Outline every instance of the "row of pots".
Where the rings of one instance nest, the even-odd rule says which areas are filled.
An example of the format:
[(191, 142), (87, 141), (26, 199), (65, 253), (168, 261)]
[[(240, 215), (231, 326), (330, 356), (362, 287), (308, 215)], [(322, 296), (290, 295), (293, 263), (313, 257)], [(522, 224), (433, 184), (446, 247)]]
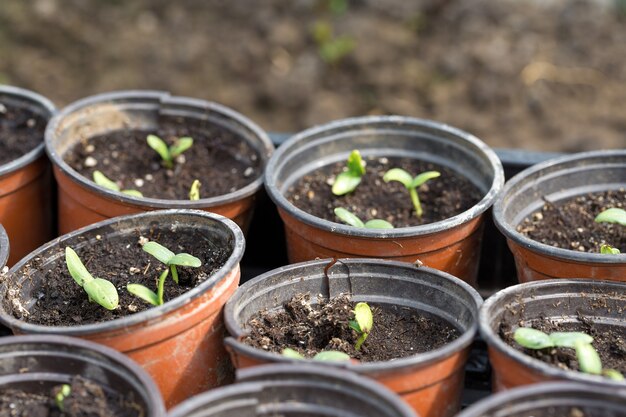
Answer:
[[(373, 257), (422, 263), (458, 277), (475, 286), (481, 244), (484, 215), (494, 202), (494, 218), (515, 256), (520, 282), (549, 278), (589, 277), (620, 281), (626, 278), (626, 254), (611, 256), (554, 248), (525, 237), (515, 230), (516, 225), (540, 206), (544, 197), (569, 197), (581, 193), (622, 187), (626, 173), (626, 151), (609, 151), (580, 154), (540, 164), (509, 181), (503, 191), (504, 177), (501, 164), (494, 152), (474, 136), (441, 123), (396, 116), (366, 117), (334, 122), (299, 133), (285, 143), (272, 156), (273, 144), (261, 129), (243, 116), (220, 105), (199, 100), (171, 96), (164, 92), (128, 91), (94, 96), (69, 105), (53, 117), (47, 127), (45, 145), (58, 185), (58, 226), (61, 234), (107, 218), (150, 210), (168, 208), (186, 208), (209, 210), (233, 219), (245, 232), (248, 228), (256, 196), (263, 182), (261, 174), (245, 187), (222, 196), (190, 201), (134, 197), (102, 188), (73, 170), (62, 158), (72, 146), (93, 136), (120, 129), (153, 129), (161, 117), (176, 116), (184, 123), (197, 120), (217, 125), (233, 133), (257, 151), (265, 170), (265, 186), (284, 222), (290, 263), (325, 257)], [(364, 156), (407, 156), (438, 163), (466, 177), (482, 192), (482, 199), (470, 209), (449, 219), (419, 226), (390, 229), (356, 228), (315, 217), (294, 206), (285, 196), (287, 189), (304, 174), (320, 166), (345, 160), (352, 149), (359, 149)], [(10, 265), (52, 237), (49, 179), (42, 145), (23, 157), (0, 168), (0, 218), (12, 239), (13, 248)], [(1, 87), (0, 97), (26, 106), (46, 118), (52, 118), (55, 109), (45, 98), (23, 90)]]

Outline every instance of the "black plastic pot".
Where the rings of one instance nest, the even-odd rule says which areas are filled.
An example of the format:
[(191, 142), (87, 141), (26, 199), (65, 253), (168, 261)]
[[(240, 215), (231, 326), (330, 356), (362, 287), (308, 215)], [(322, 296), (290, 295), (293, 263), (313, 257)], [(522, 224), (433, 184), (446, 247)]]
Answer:
[(9, 240), (5, 230), (0, 223), (0, 275), (3, 271), (3, 269), (7, 262), (10, 251)]
[[(353, 364), (333, 364), (328, 366), (339, 366), (376, 380), (400, 395), (423, 417), (452, 416), (458, 408), (463, 383), (465, 362), (477, 327), (477, 313), (482, 300), (476, 291), (466, 283), (448, 274), (433, 269), (400, 262), (371, 259), (342, 259), (328, 269), (328, 279), (323, 271), (331, 260), (320, 260), (291, 265), (276, 269), (247, 282), (238, 289), (225, 306), (224, 315), (226, 326), (231, 337), (225, 340), (234, 365), (239, 368), (267, 363), (291, 361), (280, 355), (253, 348), (238, 341), (245, 333), (245, 325), (251, 317), (262, 310), (279, 308), (297, 293), (321, 294), (326, 297), (334, 297), (340, 294), (350, 294), (355, 302), (363, 301), (402, 306), (434, 315), (450, 323), (460, 331), (461, 336), (447, 345), (429, 352), (387, 362), (377, 362)], [(317, 301), (312, 296), (312, 304)]]
[(517, 232), (516, 228), (524, 219), (540, 209), (545, 203), (544, 198), (553, 203), (587, 193), (623, 189), (626, 185), (626, 150), (607, 150), (582, 153), (554, 159), (533, 166), (523, 171), (508, 181), (502, 193), (494, 205), (493, 214), (496, 225), (507, 238), (509, 246), (514, 255), (518, 274), (518, 279), (523, 282), (552, 278), (591, 278), (621, 281), (626, 281), (626, 253), (608, 256), (598, 253), (588, 253), (553, 247), (533, 240)]
[(150, 377), (134, 362), (118, 352), (100, 345), (74, 338), (58, 336), (17, 336), (0, 339), (0, 390), (11, 389), (19, 389), (31, 392), (48, 394), (52, 387), (69, 382), (73, 376), (79, 375), (100, 385), (106, 390), (132, 397), (143, 410), (145, 417), (161, 417), (166, 415), (162, 399), (156, 386)]
[[(359, 257), (382, 258), (414, 262), (418, 259), (428, 266), (448, 272), (475, 285), (482, 233), (482, 214), (492, 205), (504, 182), (503, 168), (495, 153), (476, 137), (450, 126), (431, 121), (398, 116), (371, 116), (337, 121), (299, 133), (280, 146), (267, 165), (266, 174), (266, 190), (276, 205), (285, 224), (289, 259), (294, 262), (330, 257)], [(409, 157), (442, 165), (470, 180), (483, 194), (483, 199), (470, 209), (449, 219), (419, 226), (391, 229), (374, 229), (358, 228), (318, 218), (294, 206), (285, 197), (286, 190), (304, 175), (323, 166), (346, 160), (350, 152), (355, 149), (360, 150), (364, 158), (369, 156), (386, 157)]]
[[(130, 90), (96, 95), (75, 102), (62, 109), (50, 122), (46, 131), (46, 150), (54, 166), (54, 171), (59, 187), (59, 229), (62, 234), (107, 218), (144, 211), (169, 208), (186, 209), (201, 209), (223, 215), (236, 221), (242, 229), (246, 230), (253, 212), (255, 197), (263, 182), (262, 172), (245, 187), (223, 195), (193, 201), (135, 197), (105, 189), (96, 185), (90, 178), (85, 178), (69, 166), (63, 159), (65, 153), (77, 143), (110, 131), (135, 129), (154, 130), (164, 118), (178, 118), (180, 122), (191, 121), (219, 127), (232, 133), (257, 151), (262, 169), (275, 148), (266, 133), (250, 120), (236, 111), (212, 102), (184, 97), (177, 97), (161, 91), (134, 91)], [(210, 184), (210, 178), (198, 178), (204, 183)]]
[(559, 279), (520, 284), (500, 291), (485, 301), (481, 308), (479, 325), (481, 336), (488, 344), (489, 356), (493, 369), (493, 386), (496, 391), (533, 383), (555, 380), (582, 382), (591, 385), (600, 385), (605, 387), (626, 389), (626, 383), (615, 381), (602, 377), (558, 368), (531, 357), (508, 345), (499, 335), (500, 326), (503, 322), (510, 323), (512, 331), (534, 319), (542, 318), (558, 322), (579, 322), (578, 317), (586, 317), (593, 322), (614, 328), (618, 334), (626, 334), (626, 321), (623, 316), (626, 309), (626, 284), (609, 281), (575, 279), (571, 280)]
[(363, 378), (355, 374), (326, 367), (320, 367), (307, 364), (292, 365), (269, 365), (238, 371), (236, 384), (196, 396), (172, 410), (168, 417), (254, 417), (278, 415), (288, 417), (415, 417), (415, 413), (397, 396), (380, 384)]

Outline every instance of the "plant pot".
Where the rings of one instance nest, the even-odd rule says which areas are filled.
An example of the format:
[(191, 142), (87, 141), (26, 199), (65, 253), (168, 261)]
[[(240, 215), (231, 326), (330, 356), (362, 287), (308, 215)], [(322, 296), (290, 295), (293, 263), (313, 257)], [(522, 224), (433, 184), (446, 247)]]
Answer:
[(607, 378), (559, 368), (527, 355), (509, 345), (500, 337), (499, 332), (502, 323), (512, 323), (512, 330), (531, 320), (540, 318), (560, 323), (577, 323), (580, 316), (587, 317), (595, 323), (600, 323), (622, 335), (626, 333), (626, 323), (623, 313), (626, 309), (626, 285), (618, 282), (579, 279), (561, 280), (545, 280), (513, 286), (498, 292), (484, 302), (481, 308), (479, 325), (481, 335), (488, 345), (489, 358), (493, 368), (493, 389), (498, 391), (524, 385), (556, 380), (561, 381), (581, 382), (590, 385), (626, 389), (625, 383), (611, 380)]
[[(43, 135), (40, 144), (22, 156), (10, 162), (0, 166), (0, 222), (5, 228), (7, 233), (11, 240), (11, 254), (7, 264), (12, 265), (24, 256), (53, 237), (54, 229), (52, 210), (51, 177), (48, 160), (44, 153)], [(33, 92), (15, 87), (0, 86), (0, 102), (9, 104), (15, 107), (24, 109), (36, 114), (47, 120), (51, 118), (55, 111), (54, 105), (46, 98)]]
[[(478, 139), (468, 133), (440, 123), (398, 116), (371, 116), (337, 121), (299, 133), (284, 143), (271, 158), (266, 170), (266, 188), (285, 224), (289, 260), (293, 263), (320, 258), (364, 257), (381, 258), (411, 262), (420, 261), (427, 266), (447, 272), (475, 285), (482, 234), (482, 216), (491, 205), (503, 185), (504, 179), (502, 166), (494, 152)], [(445, 220), (419, 226), (390, 229), (375, 229), (357, 228), (316, 217), (294, 206), (284, 195), (289, 187), (302, 176), (323, 166), (346, 160), (352, 149), (359, 149), (363, 156), (389, 157), (396, 156), (413, 158), (439, 164), (465, 177), (479, 189), (484, 197), (469, 210)]]
[[(64, 108), (50, 123), (46, 131), (46, 149), (53, 164), (59, 192), (59, 233), (67, 233), (78, 228), (112, 217), (158, 209), (172, 208), (181, 209), (201, 209), (223, 215), (235, 221), (243, 230), (247, 230), (254, 206), (256, 195), (263, 182), (262, 169), (274, 148), (266, 134), (257, 125), (237, 112), (217, 104), (201, 100), (172, 96), (165, 92), (151, 91), (123, 91), (97, 95), (77, 101)], [(157, 198), (139, 198), (102, 188), (73, 169), (64, 159), (69, 149), (76, 144), (98, 135), (113, 131), (134, 129), (147, 130), (156, 129), (163, 119), (172, 117), (181, 118), (180, 124), (195, 122), (218, 127), (235, 135), (257, 152), (261, 166), (259, 175), (250, 183), (242, 188), (226, 194), (194, 201), (184, 200), (169, 200)], [(202, 183), (211, 184), (211, 178), (199, 178)]]
[(2, 273), (8, 259), (10, 251), (9, 241), (5, 230), (0, 223), (0, 274)]
[[(584, 415), (586, 417), (617, 417), (626, 415), (626, 392), (580, 384), (556, 382), (552, 383), (546, 383), (510, 390), (497, 394), (477, 403), (461, 412), (457, 417), (518, 417), (535, 416), (539, 417)], [(581, 412), (573, 411), (575, 408)]]
[(532, 240), (515, 229), (525, 219), (544, 205), (543, 197), (552, 202), (557, 202), (583, 194), (624, 188), (626, 176), (626, 150), (607, 150), (582, 153), (550, 160), (531, 167), (523, 171), (508, 181), (502, 193), (495, 203), (493, 212), (496, 225), (506, 237), (510, 248), (514, 255), (519, 282), (524, 282), (554, 278), (593, 278), (607, 280), (626, 281), (626, 254), (614, 255), (606, 255), (598, 253), (589, 253), (554, 247)]
[[(12, 268), (1, 288), (0, 320), (17, 334), (55, 334), (79, 337), (106, 345), (128, 355), (142, 366), (155, 379), (168, 408), (192, 395), (227, 382), (232, 378), (232, 370), (223, 345), (223, 327), (222, 306), (238, 286), (240, 275), (239, 263), (244, 250), (244, 236), (234, 222), (215, 214), (193, 210), (168, 210), (144, 213), (107, 220), (60, 237), (35, 251)], [(150, 229), (165, 233), (174, 226), (179, 234), (187, 230), (201, 230), (207, 241), (202, 248), (207, 251), (222, 247), (229, 248), (230, 254), (224, 266), (196, 287), (160, 306), (109, 321), (71, 326), (48, 326), (29, 323), (12, 315), (16, 299), (21, 302), (21, 306), (32, 310), (46, 274), (57, 263), (65, 263), (63, 248), (70, 246), (80, 253), (81, 248), (87, 248), (99, 239), (117, 239), (129, 233), (146, 232)], [(67, 286), (77, 284), (68, 281)]]
[(199, 395), (178, 406), (170, 413), (170, 417), (252, 417), (274, 415), (289, 417), (303, 416), (330, 417), (338, 416), (387, 417), (415, 417), (415, 413), (398, 397), (383, 386), (372, 381), (367, 381), (355, 374), (326, 367), (318, 367), (310, 365), (266, 365), (236, 372), (238, 383)]
[(102, 386), (104, 390), (130, 397), (137, 403), (146, 417), (161, 417), (166, 415), (162, 399), (153, 381), (137, 364), (115, 351), (97, 344), (73, 338), (58, 336), (19, 336), (0, 339), (0, 390), (18, 389), (33, 393), (49, 394), (52, 387), (68, 383), (71, 377), (79, 375)]
[(338, 365), (379, 382), (398, 394), (422, 417), (452, 416), (458, 408), (464, 377), (464, 367), (475, 332), (477, 312), (482, 299), (473, 288), (461, 280), (443, 272), (402, 262), (368, 259), (345, 259), (339, 261), (329, 269), (327, 279), (324, 270), (330, 260), (317, 260), (283, 267), (269, 272), (243, 284), (226, 304), (224, 312), (226, 326), (230, 335), (225, 341), (233, 363), (237, 369), (261, 364), (292, 361), (281, 355), (248, 346), (239, 341), (246, 333), (244, 326), (252, 316), (264, 309), (272, 310), (279, 307), (298, 293), (322, 294), (330, 298), (343, 294), (351, 294), (353, 302), (364, 301), (390, 305), (397, 305), (424, 311), (444, 320), (458, 329), (461, 334), (457, 339), (437, 349), (428, 352), (390, 361)]

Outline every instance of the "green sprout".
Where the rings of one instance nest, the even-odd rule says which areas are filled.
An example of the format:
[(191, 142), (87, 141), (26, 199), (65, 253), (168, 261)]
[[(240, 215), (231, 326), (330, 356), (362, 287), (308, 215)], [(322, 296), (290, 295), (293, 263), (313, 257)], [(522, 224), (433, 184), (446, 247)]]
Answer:
[(195, 179), (192, 184), (189, 193), (189, 199), (193, 201), (194, 200), (199, 200), (200, 198), (200, 190), (201, 184), (199, 180)]
[(608, 254), (610, 255), (619, 254), (621, 253), (619, 249), (617, 248), (611, 247), (613, 246), (606, 244), (602, 244), (604, 245), (601, 245), (600, 253), (603, 254)]
[(344, 208), (339, 207), (334, 209), (335, 215), (342, 221), (347, 224), (351, 226), (360, 228), (379, 229), (390, 229), (394, 228), (392, 224), (384, 220), (380, 219), (373, 219), (366, 222), (365, 223), (354, 214), (348, 210)]
[(68, 246), (65, 251), (66, 264), (69, 272), (72, 277), (85, 291), (88, 294), (89, 300), (94, 302), (109, 310), (113, 310), (118, 307), (119, 299), (118, 294), (114, 285), (108, 280), (100, 278), (94, 278), (88, 271), (74, 250)]
[(312, 35), (314, 40), (317, 45), (319, 56), (327, 63), (331, 65), (337, 64), (352, 52), (356, 47), (356, 41), (349, 35), (335, 36), (332, 25), (326, 20), (317, 20), (312, 27)]
[(514, 334), (514, 340), (523, 347), (534, 350), (554, 347), (569, 348), (575, 349), (578, 362), (581, 371), (585, 373), (596, 375), (604, 375), (609, 378), (615, 380), (623, 380), (624, 378), (619, 371), (612, 369), (603, 369), (600, 357), (595, 349), (591, 344), (594, 338), (582, 332), (554, 332), (550, 334), (531, 328), (522, 328), (517, 329)]
[[(343, 352), (330, 350), (328, 351), (323, 351), (316, 354), (312, 359), (317, 361), (338, 362), (348, 361), (351, 359), (350, 356)], [(286, 348), (280, 353), (285, 357), (292, 359), (302, 360), (306, 359), (304, 355), (301, 354), (295, 350), (290, 348)]]
[(386, 172), (383, 177), (383, 180), (387, 183), (391, 181), (396, 181), (402, 183), (409, 192), (417, 217), (421, 218), (423, 214), (423, 210), (418, 196), (417, 189), (418, 188), (429, 180), (439, 177), (441, 174), (436, 171), (430, 171), (424, 172), (414, 177), (405, 170), (398, 168), (393, 168)]
[(140, 284), (134, 284), (132, 283), (127, 285), (127, 290), (132, 294), (153, 305), (158, 306), (163, 304), (164, 283), (171, 270), (173, 279), (178, 285), (178, 272), (176, 266), (192, 267), (196, 268), (202, 265), (201, 260), (189, 254), (185, 253), (174, 254), (173, 252), (154, 241), (149, 241), (143, 245), (143, 250), (156, 258), (170, 268), (165, 270), (159, 276), (156, 293), (150, 289)]
[(190, 148), (193, 144), (193, 139), (190, 137), (182, 137), (176, 140), (174, 144), (168, 147), (168, 145), (159, 137), (151, 134), (147, 136), (147, 142), (150, 147), (157, 152), (162, 159), (162, 162), (165, 167), (169, 169), (173, 168), (175, 158), (177, 157)]
[(359, 336), (356, 343), (355, 348), (356, 350), (360, 350), (361, 346), (367, 338), (373, 326), (373, 314), (368, 304), (364, 302), (360, 302), (356, 304), (354, 311), (355, 318), (349, 322), (350, 327), (357, 332)]
[(60, 388), (60, 390), (56, 393), (55, 397), (55, 401), (56, 405), (60, 411), (64, 412), (64, 401), (71, 393), (71, 389), (70, 385), (66, 384), (63, 384)]
[(144, 197), (140, 191), (131, 189), (121, 190), (120, 186), (115, 182), (111, 180), (107, 177), (100, 171), (96, 170), (93, 174), (93, 179), (96, 184), (102, 187), (110, 190), (116, 192), (121, 192), (128, 195), (136, 197)]
[(348, 158), (345, 171), (344, 171), (337, 176), (332, 187), (332, 193), (335, 195), (344, 195), (354, 190), (359, 184), (363, 175), (365, 174), (365, 165), (358, 150), (353, 150)]
[(610, 208), (597, 215), (594, 221), (600, 223), (616, 223), (626, 227), (626, 210), (618, 208)]

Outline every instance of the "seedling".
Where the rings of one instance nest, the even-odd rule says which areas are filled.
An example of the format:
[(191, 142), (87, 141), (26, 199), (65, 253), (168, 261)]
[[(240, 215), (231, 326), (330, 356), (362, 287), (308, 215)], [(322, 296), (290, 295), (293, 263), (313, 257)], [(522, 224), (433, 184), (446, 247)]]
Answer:
[[(317, 361), (336, 362), (348, 361), (351, 359), (350, 356), (343, 352), (330, 350), (328, 351), (323, 351), (316, 354), (312, 359)], [(290, 348), (286, 348), (280, 353), (284, 356), (291, 359), (295, 359), (302, 360), (306, 359), (304, 355), (301, 354), (295, 350)]]
[(606, 244), (602, 244), (600, 250), (601, 254), (608, 254), (610, 255), (619, 254), (621, 253), (619, 249), (617, 248), (611, 247), (613, 246)]
[(358, 150), (353, 150), (349, 156), (346, 165), (346, 169), (336, 177), (332, 187), (332, 193), (335, 195), (344, 195), (355, 190), (361, 181), (362, 177), (365, 173), (365, 165)]
[(96, 170), (93, 174), (93, 179), (96, 184), (102, 187), (110, 190), (116, 192), (121, 192), (128, 195), (138, 197), (144, 197), (140, 191), (131, 189), (121, 190), (120, 186), (115, 182), (111, 180), (107, 177), (100, 171)]
[(171, 251), (158, 243), (153, 241), (149, 241), (143, 245), (143, 250), (151, 255), (169, 267), (172, 273), (172, 277), (178, 285), (178, 277), (177, 266), (192, 267), (196, 268), (202, 265), (201, 260), (187, 253), (183, 253), (175, 254)]
[(367, 338), (373, 326), (373, 317), (372, 312), (368, 304), (364, 302), (359, 302), (355, 307), (354, 312), (355, 320), (350, 320), (349, 324), (351, 328), (355, 330), (359, 336), (356, 343), (355, 348), (356, 350), (360, 350), (361, 346)]
[(164, 289), (164, 283), (169, 273), (170, 269), (165, 269), (161, 274), (158, 281), (156, 293), (148, 288), (140, 284), (136, 284), (132, 283), (127, 285), (127, 289), (130, 293), (155, 306), (163, 305), (164, 301), (163, 297)]
[(366, 222), (365, 223), (354, 214), (348, 210), (344, 208), (339, 207), (334, 209), (334, 213), (339, 219), (345, 223), (354, 227), (362, 228), (377, 229), (390, 229), (394, 228), (392, 224), (384, 220), (380, 219), (373, 219)]
[(610, 208), (596, 215), (595, 222), (602, 223), (616, 223), (626, 227), (626, 210), (618, 208)]
[(580, 370), (585, 373), (597, 375), (603, 374), (611, 379), (618, 380), (623, 380), (623, 377), (619, 371), (611, 369), (603, 369), (600, 357), (595, 349), (591, 344), (593, 341), (593, 337), (581, 332), (554, 332), (550, 334), (531, 328), (518, 328), (514, 334), (514, 340), (523, 347), (533, 350), (554, 347), (571, 348), (575, 349)]
[(414, 206), (417, 217), (421, 218), (423, 214), (423, 211), (417, 191), (418, 188), (429, 180), (439, 177), (441, 174), (437, 171), (430, 171), (424, 172), (414, 177), (406, 171), (400, 168), (393, 168), (386, 172), (383, 177), (383, 180), (387, 183), (391, 181), (396, 181), (402, 183), (409, 192), (411, 200)]
[(194, 180), (191, 186), (189, 193), (189, 199), (193, 201), (195, 200), (199, 200), (200, 198), (200, 189), (201, 185), (200, 181), (196, 179), (197, 180)]
[(55, 401), (56, 405), (60, 411), (64, 412), (64, 402), (67, 397), (71, 394), (71, 389), (70, 385), (66, 384), (63, 384), (60, 389), (56, 394), (55, 397)]
[(182, 137), (176, 140), (174, 144), (168, 147), (168, 146), (162, 139), (155, 135), (147, 135), (147, 144), (158, 153), (162, 159), (162, 162), (165, 167), (169, 169), (173, 168), (175, 159), (193, 145), (193, 139), (190, 137)]
[(85, 291), (88, 294), (89, 300), (94, 302), (109, 310), (113, 310), (118, 307), (119, 299), (118, 294), (115, 286), (108, 280), (100, 278), (94, 278), (88, 271), (74, 250), (67, 246), (65, 252), (66, 264), (69, 272), (72, 277)]

